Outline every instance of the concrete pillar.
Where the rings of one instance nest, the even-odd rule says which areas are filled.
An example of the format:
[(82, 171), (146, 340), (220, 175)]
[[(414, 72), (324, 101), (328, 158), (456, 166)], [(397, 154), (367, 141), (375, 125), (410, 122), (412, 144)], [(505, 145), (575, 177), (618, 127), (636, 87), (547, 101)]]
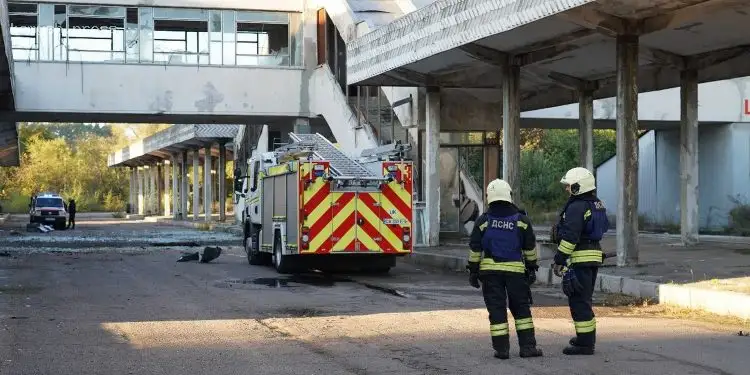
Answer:
[(511, 186), (513, 193), (513, 198), (516, 204), (520, 204), (520, 111), (520, 69), (519, 65), (507, 64), (503, 77), (503, 139), (502, 143), (503, 153), (503, 179)]
[(130, 185), (129, 196), (130, 214), (132, 214), (136, 211), (137, 201), (137, 168), (130, 167)]
[(212, 161), (211, 147), (209, 144), (204, 150), (204, 196), (204, 207), (205, 221), (210, 222), (212, 218), (212, 212), (213, 194), (212, 190), (213, 184), (213, 180), (211, 172), (213, 164)]
[(193, 176), (193, 201), (192, 205), (193, 217), (194, 220), (198, 220), (200, 212), (200, 190), (199, 177), (200, 159), (199, 150), (193, 150), (193, 168), (192, 172)]
[(698, 206), (699, 188), (699, 166), (698, 103), (698, 77), (697, 70), (690, 69), (681, 71), (681, 121), (680, 136), (681, 140), (680, 155), (681, 208), (681, 237), (683, 245), (693, 245), (699, 241), (699, 210)]
[(158, 193), (159, 195), (157, 184), (157, 166), (158, 165), (154, 164), (149, 167), (150, 191), (150, 210), (152, 215), (158, 215), (159, 210), (158, 207)]
[(618, 262), (618, 267), (638, 264), (638, 164), (638, 85), (637, 87), (639, 41), (637, 36), (627, 35), (619, 35), (617, 39), (616, 57), (617, 73), (617, 91), (616, 148), (618, 202), (616, 224), (616, 235)]
[(165, 179), (164, 170), (166, 169), (166, 165), (163, 161), (157, 165), (155, 169), (156, 173), (157, 204), (156, 212), (160, 215), (165, 214), (164, 205), (168, 200), (164, 198), (165, 190)]
[(145, 210), (144, 202), (145, 204), (144, 197), (144, 172), (143, 168), (139, 169), (137, 167), (136, 171), (138, 183), (138, 195), (137, 214), (142, 215), (144, 214), (144, 208)]
[(182, 151), (180, 156), (181, 160), (180, 165), (180, 209), (181, 219), (185, 220), (188, 216), (188, 193), (189, 189), (188, 184), (188, 151)]
[(427, 219), (427, 226), (425, 229), (425, 239), (428, 246), (439, 246), (440, 220), (440, 181), (439, 168), (440, 112), (441, 103), (440, 92), (437, 88), (428, 87), (426, 98), (426, 120), (425, 143), (425, 170), (423, 174), (425, 177), (425, 215)]
[(180, 165), (178, 164), (178, 160), (177, 155), (172, 155), (171, 162), (171, 184), (172, 210), (171, 214), (174, 220), (178, 218), (178, 212), (180, 212), (180, 202), (179, 198), (181, 194), (180, 195), (179, 188), (179, 180), (178, 180)]
[(226, 167), (227, 163), (226, 152), (226, 145), (223, 143), (219, 143), (219, 154), (217, 176), (218, 174), (219, 209), (220, 221), (226, 221), (226, 198), (227, 194), (226, 185)]
[(593, 90), (581, 90), (579, 93), (579, 164), (583, 167), (594, 173), (593, 150)]
[[(163, 164), (162, 185), (163, 215), (169, 217), (167, 216), (171, 216), (171, 208), (172, 206), (170, 201), (170, 183), (171, 169), (174, 169), (174, 165), (170, 160), (169, 165), (166, 160)], [(174, 190), (172, 190), (171, 195), (174, 195)]]
[(486, 190), (487, 185), (492, 181), (498, 178), (501, 172), (500, 167), (500, 151), (498, 147), (484, 147), (484, 184), (482, 187), (483, 191)]
[(301, 134), (307, 134), (311, 133), (311, 128), (309, 118), (297, 118), (294, 122), (294, 133)]

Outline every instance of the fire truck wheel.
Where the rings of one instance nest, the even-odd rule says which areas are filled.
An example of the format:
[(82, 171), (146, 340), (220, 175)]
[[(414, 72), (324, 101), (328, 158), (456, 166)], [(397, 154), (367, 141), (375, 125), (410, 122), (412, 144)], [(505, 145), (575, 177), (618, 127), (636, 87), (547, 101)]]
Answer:
[(267, 265), (269, 262), (269, 254), (261, 252), (257, 247), (259, 246), (259, 233), (256, 227), (252, 226), (248, 237), (245, 241), (245, 250), (247, 254), (248, 263), (251, 265)]
[(278, 273), (287, 274), (294, 272), (294, 268), (291, 262), (290, 256), (282, 254), (282, 251), (280, 234), (277, 233), (274, 237), (274, 243), (272, 261), (275, 268)]

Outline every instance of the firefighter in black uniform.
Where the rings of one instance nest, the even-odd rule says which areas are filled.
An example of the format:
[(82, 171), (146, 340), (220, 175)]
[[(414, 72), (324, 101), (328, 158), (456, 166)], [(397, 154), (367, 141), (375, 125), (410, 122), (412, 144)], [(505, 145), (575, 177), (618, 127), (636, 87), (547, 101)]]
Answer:
[(494, 356), (501, 359), (509, 359), (509, 327), (506, 307), (510, 309), (515, 321), (521, 357), (538, 357), (544, 354), (537, 347), (531, 311), (531, 295), (530, 286), (536, 279), (537, 263), (536, 240), (529, 218), (512, 203), (511, 189), (508, 183), (497, 178), (488, 185), (487, 194), (488, 210), (477, 219), (470, 240), (470, 251), (468, 268), (470, 272), (470, 285), (480, 289), (480, 280), (486, 306), (489, 313), (491, 340), (495, 352)]
[(569, 170), (561, 180), (570, 196), (561, 214), (559, 223), (552, 227), (551, 240), (558, 245), (554, 260), (553, 270), (556, 276), (563, 278), (563, 291), (567, 296), (576, 334), (569, 342), (569, 346), (562, 351), (567, 355), (594, 355), (596, 332), (596, 322), (592, 307), (592, 299), (599, 266), (603, 263), (603, 254), (600, 242), (604, 233), (610, 228), (605, 206), (597, 197), (595, 193), (596, 186), (595, 177), (588, 169), (577, 167)]

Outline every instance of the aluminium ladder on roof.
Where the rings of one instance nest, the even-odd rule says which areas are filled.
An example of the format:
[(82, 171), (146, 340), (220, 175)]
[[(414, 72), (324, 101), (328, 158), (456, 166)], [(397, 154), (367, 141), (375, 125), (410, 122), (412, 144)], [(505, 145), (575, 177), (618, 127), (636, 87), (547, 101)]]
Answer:
[(372, 177), (373, 175), (370, 171), (360, 164), (343, 153), (324, 137), (318, 133), (312, 134), (302, 134), (290, 133), (290, 137), (297, 143), (309, 144), (314, 145), (313, 151), (315, 155), (321, 159), (328, 161), (333, 175), (337, 176), (354, 177)]

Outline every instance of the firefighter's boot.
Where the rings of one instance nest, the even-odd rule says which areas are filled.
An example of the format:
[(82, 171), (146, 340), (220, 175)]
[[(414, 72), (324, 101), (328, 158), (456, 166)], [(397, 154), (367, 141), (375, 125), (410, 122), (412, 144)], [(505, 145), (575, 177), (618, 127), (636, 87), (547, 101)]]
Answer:
[(563, 354), (568, 355), (593, 355), (595, 351), (593, 347), (573, 346), (569, 346), (565, 348), (564, 347)]
[(520, 350), (519, 354), (521, 358), (540, 357), (544, 355), (541, 349), (537, 348), (537, 345), (535, 337), (535, 332), (534, 328), (517, 331), (518, 339)]
[(500, 336), (492, 336), (492, 344), (495, 351), (494, 357), (501, 359), (509, 359), (509, 335), (502, 335)]

